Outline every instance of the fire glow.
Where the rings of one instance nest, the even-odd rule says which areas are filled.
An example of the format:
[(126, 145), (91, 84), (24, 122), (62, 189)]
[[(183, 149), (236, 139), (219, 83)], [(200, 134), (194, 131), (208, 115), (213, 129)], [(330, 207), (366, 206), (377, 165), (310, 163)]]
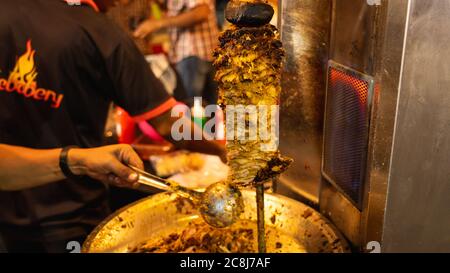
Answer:
[(361, 110), (364, 110), (366, 107), (368, 96), (368, 84), (364, 81), (346, 74), (338, 70), (331, 69), (330, 74), (331, 84), (342, 84), (349, 88), (344, 88), (344, 89), (355, 93), (358, 97), (360, 104)]

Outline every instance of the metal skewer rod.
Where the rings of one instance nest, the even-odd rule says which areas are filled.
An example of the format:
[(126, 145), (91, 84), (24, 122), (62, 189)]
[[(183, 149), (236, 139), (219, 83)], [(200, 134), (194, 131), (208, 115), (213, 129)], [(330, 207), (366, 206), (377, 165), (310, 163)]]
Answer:
[(266, 253), (265, 229), (264, 212), (264, 183), (258, 183), (256, 186), (256, 191), (257, 213), (257, 219), (258, 241), (258, 249), (259, 253)]

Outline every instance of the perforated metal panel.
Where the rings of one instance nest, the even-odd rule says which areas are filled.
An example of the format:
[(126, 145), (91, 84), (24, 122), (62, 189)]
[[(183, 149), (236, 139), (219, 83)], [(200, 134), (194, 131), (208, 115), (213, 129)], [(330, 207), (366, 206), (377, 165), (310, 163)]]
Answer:
[(362, 194), (364, 185), (370, 114), (370, 106), (373, 90), (373, 78), (331, 61), (330, 60), (328, 72), (328, 78), (326, 98), (324, 143), (322, 169), (322, 173), (326, 179), (334, 185), (342, 192), (360, 209), (362, 200)]

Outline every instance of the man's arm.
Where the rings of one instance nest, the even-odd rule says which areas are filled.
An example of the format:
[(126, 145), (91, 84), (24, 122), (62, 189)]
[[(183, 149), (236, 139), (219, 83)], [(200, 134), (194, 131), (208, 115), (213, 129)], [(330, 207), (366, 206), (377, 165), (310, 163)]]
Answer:
[[(59, 166), (59, 158), (61, 149), (33, 149), (10, 145), (0, 144), (0, 190), (7, 191), (21, 190), (43, 185), (61, 180), (65, 178)], [(113, 183), (120, 186), (131, 185), (136, 182), (137, 175), (129, 168), (124, 164), (130, 164), (143, 169), (143, 164), (139, 157), (129, 145), (112, 145), (97, 148), (85, 149), (70, 149), (68, 155), (68, 164), (71, 171), (77, 175), (87, 175), (95, 179), (105, 182)]]
[(159, 20), (148, 19), (140, 24), (135, 31), (133, 35), (138, 38), (143, 38), (152, 33), (161, 29), (172, 27), (176, 27), (180, 28), (189, 27), (196, 24), (203, 22), (207, 20), (210, 12), (209, 6), (206, 4), (201, 4), (191, 9), (176, 16), (166, 17)]

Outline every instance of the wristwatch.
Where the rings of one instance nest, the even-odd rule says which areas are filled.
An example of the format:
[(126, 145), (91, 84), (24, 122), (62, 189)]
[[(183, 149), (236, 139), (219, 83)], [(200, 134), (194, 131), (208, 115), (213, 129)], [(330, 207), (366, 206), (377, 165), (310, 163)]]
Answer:
[(71, 145), (73, 146), (67, 146), (62, 149), (60, 153), (60, 156), (59, 165), (62, 172), (67, 178), (78, 179), (83, 176), (76, 175), (71, 171), (68, 165), (68, 153), (70, 149), (75, 148), (80, 148), (77, 146)]

